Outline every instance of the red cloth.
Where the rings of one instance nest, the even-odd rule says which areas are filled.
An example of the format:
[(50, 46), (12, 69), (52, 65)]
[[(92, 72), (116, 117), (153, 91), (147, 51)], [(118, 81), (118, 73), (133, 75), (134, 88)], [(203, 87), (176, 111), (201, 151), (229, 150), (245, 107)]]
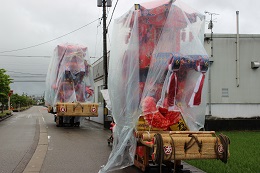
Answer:
[(180, 113), (181, 112), (169, 111), (165, 116), (166, 119), (169, 120), (169, 126), (170, 126), (177, 123), (180, 119), (181, 118)]
[(155, 28), (150, 25), (142, 24), (140, 22), (139, 27), (139, 38), (140, 44), (139, 48), (140, 68), (147, 68), (150, 66), (150, 62), (152, 58), (152, 54), (155, 46), (156, 38), (156, 32)]
[(155, 112), (157, 113), (146, 114), (144, 117), (145, 119), (148, 123), (150, 125), (153, 127), (158, 128), (167, 129), (169, 127), (170, 121), (163, 116), (160, 112)]
[(145, 83), (146, 82), (139, 82), (139, 86), (140, 96), (142, 95), (144, 89)]
[(143, 158), (144, 156), (145, 146), (137, 146), (136, 149), (136, 153), (139, 157)]
[[(165, 129), (165, 130), (171, 126), (172, 125), (178, 122), (181, 116), (180, 117), (180, 112), (170, 111), (169, 111), (165, 108), (159, 107), (159, 111), (157, 110), (155, 100), (153, 97), (147, 97), (143, 100), (142, 104), (142, 108), (146, 122), (153, 127), (158, 128)], [(167, 103), (163, 103), (166, 104), (168, 104)], [(166, 100), (164, 101), (166, 102)], [(163, 112), (160, 112), (161, 111)]]
[(156, 106), (155, 99), (152, 97), (147, 97), (143, 99), (142, 104), (142, 110), (144, 114), (149, 113), (151, 113), (157, 111)]
[(152, 113), (144, 115), (145, 120), (149, 123), (148, 124), (152, 126), (152, 127), (164, 129), (166, 130), (167, 129), (172, 125), (177, 123), (180, 120), (181, 116), (180, 112), (170, 111), (164, 116), (159, 112), (153, 113)]

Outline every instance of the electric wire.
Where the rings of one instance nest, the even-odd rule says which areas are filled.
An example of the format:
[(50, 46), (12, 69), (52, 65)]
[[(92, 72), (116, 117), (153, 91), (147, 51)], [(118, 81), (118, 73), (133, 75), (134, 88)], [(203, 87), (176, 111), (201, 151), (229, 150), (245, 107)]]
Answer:
[(111, 42), (109, 32), (108, 34), (108, 38), (110, 47), (111, 47)]
[(44, 80), (17, 80), (19, 81), (15, 80), (11, 82), (14, 82), (12, 83), (17, 82), (47, 82)]
[(117, 0), (117, 1), (113, 9), (110, 20), (107, 26), (107, 28), (108, 28), (110, 24), (113, 17), (113, 15), (119, 0)]
[(40, 56), (26, 55), (0, 55), (0, 56), (13, 57), (31, 57), (29, 58), (34, 57), (47, 58), (51, 58), (51, 56)]
[(55, 38), (48, 41), (43, 42), (38, 44), (26, 47), (17, 49), (4, 51), (0, 52), (0, 53), (13, 52), (27, 49), (37, 47), (44, 44), (51, 42), (63, 37), (75, 32), (81, 29), (86, 27), (91, 24), (99, 20), (100, 18), (97, 19), (87, 24), (76, 29), (72, 31), (67, 33)]
[(21, 74), (31, 75), (38, 76), (45, 76), (47, 74), (39, 74), (27, 73), (14, 71), (7, 70), (7, 72), (9, 72)]
[(40, 78), (38, 77), (43, 78), (44, 77), (45, 79), (46, 75), (40, 76), (35, 75), (37, 76), (34, 75), (9, 75), (10, 77), (15, 78), (28, 78), (35, 77)]
[(102, 18), (101, 17), (97, 26), (96, 38), (95, 43), (95, 56), (96, 58), (97, 46), (97, 41), (98, 43), (97, 39), (98, 41), (98, 36), (99, 32), (98, 32), (100, 25), (101, 27), (101, 22)]

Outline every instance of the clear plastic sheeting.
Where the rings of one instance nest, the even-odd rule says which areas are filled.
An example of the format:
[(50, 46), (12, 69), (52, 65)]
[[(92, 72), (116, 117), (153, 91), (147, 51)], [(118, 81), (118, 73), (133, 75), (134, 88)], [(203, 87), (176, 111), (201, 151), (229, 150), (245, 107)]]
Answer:
[(179, 0), (173, 1), (159, 0), (161, 1), (153, 1), (142, 4), (136, 4), (126, 13), (121, 17), (115, 20), (113, 30), (113, 35), (109, 66), (108, 86), (109, 96), (111, 100), (112, 112), (116, 127), (113, 134), (115, 139), (113, 143), (113, 148), (107, 163), (99, 172), (101, 173), (123, 168), (132, 165), (134, 161), (136, 142), (134, 135), (139, 119), (141, 115), (149, 127), (148, 131), (154, 128), (165, 130), (173, 130), (172, 127), (183, 120), (187, 127), (180, 130), (188, 130), (197, 131), (204, 127), (206, 104), (207, 79), (205, 79), (209, 63), (207, 54), (203, 46), (203, 38), (205, 21), (205, 17), (201, 14), (184, 4)]
[(61, 103), (84, 102), (94, 102), (94, 82), (90, 64), (90, 56), (89, 58), (87, 47), (79, 45), (71, 44), (62, 44), (64, 45), (59, 45), (55, 48), (53, 58), (52, 56), (47, 74), (46, 81), (45, 104), (46, 106), (50, 106), (54, 107), (56, 103), (61, 102)]

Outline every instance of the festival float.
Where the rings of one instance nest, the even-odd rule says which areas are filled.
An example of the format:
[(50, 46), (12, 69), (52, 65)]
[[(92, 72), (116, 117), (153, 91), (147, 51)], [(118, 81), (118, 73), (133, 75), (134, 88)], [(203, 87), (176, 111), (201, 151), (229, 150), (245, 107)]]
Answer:
[(162, 166), (178, 172), (182, 171), (181, 160), (202, 159), (219, 159), (226, 163), (229, 156), (229, 138), (222, 134), (217, 135), (214, 131), (204, 131), (204, 127), (207, 95), (207, 71), (210, 64), (208, 56), (203, 45), (204, 34), (205, 16), (192, 9), (178, 0), (161, 0), (139, 4), (135, 4), (134, 7), (122, 16), (114, 21), (113, 36), (110, 55), (108, 85), (108, 91), (112, 107), (112, 113), (115, 124), (113, 131), (113, 147), (107, 163), (101, 168), (100, 173), (124, 168), (133, 164), (137, 167), (144, 171), (148, 170), (151, 166), (156, 165), (162, 172)]
[(79, 126), (80, 124), (81, 117), (94, 117), (98, 116), (98, 104), (94, 102), (94, 82), (90, 64), (90, 59), (87, 47), (75, 44), (62, 44), (55, 47), (54, 54), (50, 62), (49, 68), (47, 74), (46, 81), (45, 104), (48, 108), (48, 112), (54, 114), (54, 120), (57, 126), (69, 125), (72, 126)]

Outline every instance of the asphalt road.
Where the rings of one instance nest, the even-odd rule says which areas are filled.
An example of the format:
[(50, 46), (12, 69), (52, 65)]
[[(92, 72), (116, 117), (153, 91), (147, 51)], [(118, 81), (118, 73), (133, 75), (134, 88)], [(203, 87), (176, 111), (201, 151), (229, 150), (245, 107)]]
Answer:
[(37, 108), (33, 108), (25, 111), (24, 112), (14, 113), (14, 115), (5, 120), (0, 122), (0, 173), (22, 172), (29, 161), (31, 157), (34, 152), (36, 142), (38, 142), (36, 131), (39, 112)]
[[(102, 165), (106, 164), (108, 158), (112, 148), (107, 143), (107, 138), (111, 135), (110, 130), (104, 129), (102, 125), (87, 120), (83, 120), (80, 127), (57, 127), (53, 120), (53, 115), (47, 113), (47, 108), (40, 106), (35, 106), (23, 112), (14, 112), (12, 116), (0, 122), (0, 173), (15, 173), (30, 172), (53, 173), (97, 173)], [(118, 173), (123, 173), (128, 172), (135, 173), (141, 172), (133, 166), (125, 169), (113, 172)], [(35, 158), (34, 155), (40, 146), (45, 146), (48, 148), (44, 154), (44, 148)], [(47, 143), (43, 141), (46, 135)], [(45, 128), (45, 133), (40, 132)], [(38, 158), (43, 156), (43, 160)], [(40, 142), (44, 145), (39, 145)]]
[[(11, 117), (1, 122), (0, 123), (0, 173), (25, 173), (29, 172), (46, 173), (98, 173), (102, 165), (106, 164), (107, 161), (112, 148), (107, 143), (107, 139), (111, 134), (109, 130), (104, 129), (102, 125), (87, 120), (83, 120), (80, 127), (57, 127), (53, 120), (53, 115), (48, 113), (46, 107), (35, 106), (25, 111), (16, 113)], [(133, 166), (131, 166), (121, 170), (113, 171), (113, 173), (141, 173), (141, 171)], [(149, 171), (152, 173), (160, 171), (156, 168)], [(198, 173), (199, 171), (193, 168), (194, 172)], [(189, 165), (184, 167), (190, 168)]]

